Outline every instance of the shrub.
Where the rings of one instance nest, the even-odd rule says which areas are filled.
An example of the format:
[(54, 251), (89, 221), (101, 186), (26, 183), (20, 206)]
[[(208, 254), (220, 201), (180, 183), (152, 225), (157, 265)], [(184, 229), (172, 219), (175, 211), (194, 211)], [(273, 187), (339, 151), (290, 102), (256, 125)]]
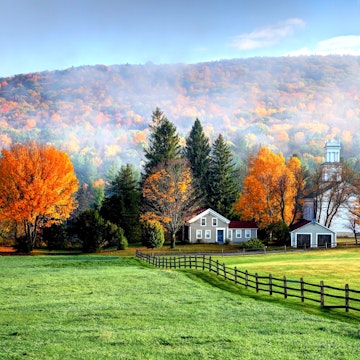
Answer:
[(17, 252), (24, 253), (30, 253), (33, 249), (33, 244), (30, 238), (29, 237), (24, 235), (25, 236), (16, 237), (15, 242), (14, 248), (15, 248)]
[(68, 244), (68, 239), (66, 223), (64, 222), (60, 224), (54, 224), (49, 227), (44, 228), (43, 231), (43, 239), (45, 242), (49, 250), (61, 250), (67, 248)]
[(71, 228), (71, 232), (77, 235), (80, 241), (82, 247), (82, 251), (86, 253), (90, 253), (95, 252), (107, 245), (108, 241), (106, 238), (106, 221), (102, 218), (97, 210), (93, 209), (89, 209), (81, 213), (74, 221)]
[(149, 220), (151, 221), (147, 221), (142, 224), (142, 237), (143, 235), (142, 241), (143, 245), (149, 248), (159, 248), (163, 246), (165, 240), (163, 227), (161, 225), (158, 221)]
[(247, 242), (243, 244), (244, 247), (250, 249), (259, 249), (264, 247), (264, 245), (262, 241), (256, 238), (252, 238), (247, 241)]

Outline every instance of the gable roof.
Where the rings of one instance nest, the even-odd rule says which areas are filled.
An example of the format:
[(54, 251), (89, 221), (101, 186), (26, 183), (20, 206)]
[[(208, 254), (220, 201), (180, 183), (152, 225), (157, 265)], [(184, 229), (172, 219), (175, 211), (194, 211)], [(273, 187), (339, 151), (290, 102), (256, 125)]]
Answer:
[(195, 216), (188, 220), (188, 223), (192, 223), (207, 215), (212, 215), (210, 216), (216, 217), (222, 221), (228, 224), (230, 223), (230, 220), (229, 220), (215, 211), (210, 208), (207, 209), (202, 211)]
[(290, 229), (290, 233), (296, 230), (309, 224), (312, 224), (327, 230), (335, 234), (335, 232), (329, 228), (314, 221), (311, 221), (303, 219), (297, 223), (291, 226)]
[(301, 219), (300, 221), (295, 224), (291, 225), (289, 231), (290, 229), (290, 232), (295, 230), (311, 222), (310, 220)]
[(239, 229), (243, 228), (248, 229), (256, 229), (258, 228), (257, 225), (255, 221), (230, 221), (229, 226), (229, 228)]

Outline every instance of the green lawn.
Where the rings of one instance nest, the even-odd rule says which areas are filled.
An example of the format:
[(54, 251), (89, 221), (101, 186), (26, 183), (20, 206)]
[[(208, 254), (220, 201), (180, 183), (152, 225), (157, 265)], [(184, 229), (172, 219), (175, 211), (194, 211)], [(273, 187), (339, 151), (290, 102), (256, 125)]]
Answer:
[[(0, 258), (0, 359), (83, 359), (223, 359), (359, 359), (360, 323), (321, 317), (276, 304), (268, 303), (221, 288), (219, 280), (207, 273), (178, 271), (167, 271), (153, 268), (130, 258), (121, 258), (113, 256), (4, 256)], [(212, 285), (218, 280), (219, 286)]]
[(342, 287), (347, 283), (352, 288), (360, 290), (360, 248), (352, 248), (350, 249), (339, 249), (317, 250), (284, 253), (261, 255), (231, 256), (225, 256), (218, 258), (221, 262), (233, 267), (237, 267), (240, 270), (248, 270), (249, 272), (269, 275), (270, 273), (274, 276), (286, 276), (291, 279), (299, 279), (303, 277), (305, 281), (318, 283), (322, 280), (329, 285)]

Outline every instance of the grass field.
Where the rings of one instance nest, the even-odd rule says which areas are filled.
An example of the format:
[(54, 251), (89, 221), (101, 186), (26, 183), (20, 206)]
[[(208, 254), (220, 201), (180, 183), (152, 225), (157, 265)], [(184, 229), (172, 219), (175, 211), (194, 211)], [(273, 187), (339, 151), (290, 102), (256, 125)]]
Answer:
[(264, 302), (213, 286), (219, 280), (209, 274), (197, 275), (193, 272), (179, 271), (166, 271), (152, 268), (131, 258), (121, 258), (113, 256), (38, 256), (32, 257), (6, 256), (0, 257), (0, 359), (9, 359), (188, 359), (359, 359), (360, 324), (312, 315), (276, 304)]
[(327, 284), (342, 287), (346, 284), (355, 289), (360, 290), (360, 248), (355, 248), (347, 249), (339, 249), (317, 250), (283, 253), (262, 255), (230, 256), (225, 256), (221, 257), (221, 261), (227, 265), (234, 267), (236, 266), (239, 270), (247, 270), (253, 273), (258, 272), (259, 274), (271, 274), (279, 277), (286, 276), (291, 279), (299, 279), (303, 277), (305, 281), (314, 282), (318, 284), (322, 280)]

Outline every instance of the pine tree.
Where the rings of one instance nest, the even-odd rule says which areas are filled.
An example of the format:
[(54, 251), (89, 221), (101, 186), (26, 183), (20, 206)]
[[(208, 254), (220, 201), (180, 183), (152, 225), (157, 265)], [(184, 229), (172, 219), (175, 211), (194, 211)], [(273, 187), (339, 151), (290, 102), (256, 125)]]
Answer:
[(149, 145), (147, 149), (145, 149), (145, 156), (147, 160), (144, 167), (144, 178), (147, 178), (151, 174), (153, 169), (160, 163), (165, 163), (170, 160), (179, 158), (181, 149), (179, 143), (179, 137), (176, 132), (176, 128), (173, 123), (170, 122), (159, 108), (156, 108), (152, 115), (152, 122), (150, 126), (151, 133), (149, 137)]
[(103, 203), (101, 210), (101, 215), (106, 219), (124, 229), (126, 238), (132, 243), (139, 241), (141, 233), (139, 222), (140, 202), (141, 192), (139, 188), (139, 181), (135, 171), (132, 165), (126, 164), (128, 165), (122, 167), (115, 178), (111, 182), (107, 189), (107, 195)]
[(209, 167), (208, 178), (209, 185), (208, 186), (208, 196), (209, 206), (214, 210), (227, 217), (231, 216), (232, 210), (232, 205), (236, 200), (238, 193), (238, 185), (235, 178), (235, 172), (233, 160), (233, 156), (228, 146), (224, 140), (222, 135), (220, 134), (214, 143), (211, 150)]
[(205, 135), (200, 121), (196, 119), (190, 133), (188, 138), (186, 140), (186, 146), (184, 151), (186, 159), (188, 160), (191, 166), (193, 176), (198, 182), (201, 192), (205, 195), (207, 191), (207, 183), (208, 185), (207, 176), (210, 159), (209, 155), (211, 150), (209, 143), (209, 139)]

